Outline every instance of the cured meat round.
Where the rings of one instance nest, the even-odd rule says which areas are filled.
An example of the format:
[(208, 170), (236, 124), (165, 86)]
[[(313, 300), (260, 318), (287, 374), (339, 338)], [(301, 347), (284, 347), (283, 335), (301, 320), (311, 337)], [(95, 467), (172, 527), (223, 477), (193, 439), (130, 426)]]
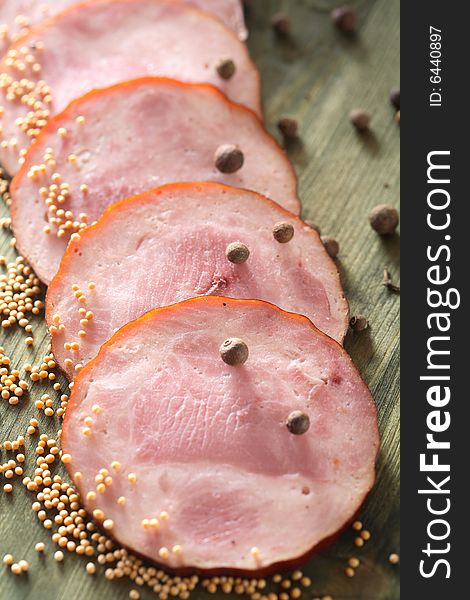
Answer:
[[(76, 365), (83, 365), (96, 356), (101, 345), (111, 337), (116, 329), (154, 308), (172, 304), (194, 296), (213, 295), (267, 300), (289, 311), (307, 315), (322, 331), (341, 342), (348, 326), (348, 308), (334, 263), (327, 254), (316, 231), (271, 201), (255, 193), (214, 183), (170, 185), (124, 201), (110, 208), (95, 225), (84, 230), (77, 240), (72, 240), (47, 293), (47, 319), (52, 335), (52, 349), (59, 364), (72, 376)], [(282, 243), (276, 240), (273, 233), (275, 226), (281, 223), (294, 234), (290, 241)], [(250, 256), (242, 262), (236, 260), (237, 243), (248, 250)], [(235, 259), (226, 250), (235, 243)], [(88, 321), (86, 313), (94, 315)]]
[[(374, 401), (347, 354), (338, 344), (314, 328), (307, 318), (285, 312), (265, 302), (206, 297), (155, 310), (120, 330), (77, 377), (65, 417), (62, 436), (63, 456), (90, 513), (122, 544), (148, 558), (175, 569), (258, 571), (302, 558), (317, 545), (341, 530), (357, 511), (374, 482), (374, 465), (379, 443)], [(234, 339), (249, 352), (236, 364), (227, 364), (222, 357)]]
[[(78, 4), (80, 0), (0, 0), (0, 52), (6, 51), (8, 44), (16, 41), (23, 35), (29, 33), (30, 28), (73, 5)], [(194, 6), (215, 16), (229, 27), (244, 41), (247, 37), (247, 33), (244, 21), (243, 12), (240, 0), (181, 0), (186, 4)]]
[[(122, 84), (105, 90), (94, 92), (71, 104), (69, 108), (50, 122), (28, 154), (25, 163), (11, 185), (13, 221), (18, 246), (43, 282), (48, 283), (56, 272), (70, 235), (97, 219), (109, 204), (166, 183), (182, 181), (217, 181), (258, 191), (298, 214), (299, 208), (296, 177), (292, 166), (285, 154), (251, 111), (227, 101), (222, 94), (210, 86), (199, 86), (161, 79), (148, 78)], [(220, 146), (233, 145), (244, 155), (243, 165), (236, 172), (222, 172), (217, 168), (215, 156)]]
[[(0, 130), (0, 161), (11, 175), (17, 171), (19, 153), (30, 145), (51, 115), (59, 113), (74, 99), (95, 88), (100, 88), (137, 77), (150, 75), (172, 77), (181, 81), (213, 84), (233, 100), (249, 107), (260, 115), (260, 82), (258, 72), (245, 46), (227, 27), (211, 16), (179, 2), (171, 0), (92, 0), (73, 7), (33, 28), (30, 33), (11, 46), (0, 66), (0, 105), (3, 111), (2, 126)], [(225, 78), (219, 74), (220, 60), (233, 60), (235, 71), (231, 77)]]

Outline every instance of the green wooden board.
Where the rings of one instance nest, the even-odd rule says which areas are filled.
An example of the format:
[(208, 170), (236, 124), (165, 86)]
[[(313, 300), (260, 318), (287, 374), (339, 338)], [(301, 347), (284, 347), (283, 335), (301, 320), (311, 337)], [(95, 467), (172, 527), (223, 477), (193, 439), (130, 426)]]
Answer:
[[(358, 36), (345, 37), (330, 27), (329, 9), (339, 3), (323, 0), (294, 0), (283, 2), (272, 0), (252, 0), (248, 18), (251, 52), (262, 73), (267, 127), (277, 135), (275, 124), (280, 115), (296, 116), (300, 125), (300, 140), (290, 144), (288, 150), (298, 172), (304, 217), (317, 223), (324, 234), (336, 236), (341, 246), (338, 264), (352, 313), (360, 312), (368, 316), (371, 326), (366, 332), (347, 336), (346, 347), (371, 390), (378, 406), (382, 445), (377, 471), (377, 483), (360, 515), (373, 537), (362, 549), (355, 548), (353, 531), (347, 531), (335, 545), (312, 558), (303, 570), (312, 577), (313, 585), (302, 596), (307, 599), (329, 594), (336, 600), (397, 600), (399, 596), (398, 567), (389, 564), (388, 555), (399, 550), (399, 297), (381, 286), (383, 268), (387, 265), (396, 280), (399, 274), (399, 236), (381, 240), (367, 224), (367, 212), (376, 204), (385, 202), (399, 205), (399, 132), (388, 98), (390, 88), (399, 84), (399, 0), (365, 0), (350, 3), (358, 9), (360, 26)], [(9, 552), (30, 562), (30, 571), (27, 576), (15, 577), (0, 564), (0, 600), (125, 599), (133, 586), (126, 580), (108, 582), (101, 571), (91, 578), (84, 571), (85, 560), (69, 554), (61, 565), (52, 560), (54, 545), (31, 511), (32, 496), (17, 485), (11, 495), (1, 491), (5, 482), (0, 474), (0, 556)], [(24, 345), (24, 332), (18, 329), (0, 332), (0, 342), (16, 367), (40, 359), (47, 348), (48, 341), (42, 317), (35, 318), (33, 349)], [(31, 417), (40, 417), (32, 401), (46, 391), (43, 385), (34, 385), (30, 397), (15, 408), (0, 400), (1, 441), (24, 433)], [(276, 39), (269, 27), (269, 18), (281, 8), (291, 16), (293, 34), (286, 40)], [(348, 112), (359, 105), (372, 113), (371, 133), (358, 136), (348, 121)], [(13, 258), (9, 233), (4, 229), (0, 234), (0, 254)], [(352, 579), (344, 575), (347, 559), (352, 556), (360, 557), (361, 565)], [(42, 431), (55, 434), (60, 422), (41, 416)], [(37, 541), (46, 541), (47, 550), (43, 558), (33, 548)], [(149, 589), (141, 589), (142, 598), (157, 598)], [(197, 599), (209, 596), (198, 588), (191, 597)], [(26, 474), (33, 471), (33, 462), (30, 458), (25, 467)], [(0, 462), (11, 457), (0, 449)], [(1, 216), (8, 216), (8, 210), (1, 204)]]

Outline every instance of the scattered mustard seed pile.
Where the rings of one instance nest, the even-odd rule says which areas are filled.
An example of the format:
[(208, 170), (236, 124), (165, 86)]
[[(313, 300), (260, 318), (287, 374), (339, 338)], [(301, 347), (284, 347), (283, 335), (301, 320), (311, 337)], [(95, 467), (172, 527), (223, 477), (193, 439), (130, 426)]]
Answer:
[(4, 348), (0, 346), (0, 380), (1, 396), (2, 400), (7, 401), (11, 405), (17, 405), (25, 392), (28, 388), (28, 383), (24, 380), (20, 378), (20, 371), (14, 369), (10, 370), (11, 361), (9, 357), (4, 354)]
[[(4, 256), (0, 256), (0, 296), (1, 326), (5, 329), (17, 324), (28, 333), (32, 333), (32, 326), (28, 317), (32, 315), (39, 315), (44, 306), (43, 300), (37, 299), (42, 293), (40, 282), (22, 256), (18, 256), (14, 262), (8, 262)], [(33, 337), (28, 337), (24, 342), (28, 345), (33, 344)]]
[[(44, 203), (48, 212), (48, 223), (44, 226), (43, 231), (45, 235), (55, 234), (59, 238), (79, 232), (89, 225), (87, 213), (80, 213), (77, 217), (71, 209), (66, 210), (62, 207), (70, 197), (71, 192), (69, 184), (63, 181), (60, 173), (55, 171), (56, 163), (54, 152), (52, 148), (47, 148), (43, 156), (43, 162), (30, 168), (27, 174), (28, 178), (34, 181), (40, 180), (45, 183), (39, 190), (40, 198)], [(85, 195), (89, 192), (87, 184), (81, 184), (79, 188), (79, 193)], [(67, 137), (67, 131), (64, 127), (57, 130), (57, 135), (62, 138)], [(77, 157), (71, 153), (68, 157), (68, 163), (74, 164), (77, 162)], [(85, 117), (79, 116), (76, 120), (77, 126), (82, 126), (85, 122)]]
[[(95, 282), (88, 282), (87, 288), (87, 292), (81, 290), (77, 284), (72, 285), (72, 292), (77, 302), (77, 309), (78, 315), (82, 329), (78, 333), (78, 337), (81, 339), (86, 337), (87, 333), (87, 327), (94, 317), (94, 312), (82, 306), (86, 301), (86, 293), (91, 292), (97, 288)], [(52, 325), (49, 326), (49, 332), (51, 336), (65, 332), (65, 325), (61, 322), (61, 318), (60, 314), (54, 314), (52, 318)], [(64, 350), (74, 352), (80, 349), (80, 342), (76, 340), (70, 340), (63, 343)], [(64, 360), (64, 366), (68, 368), (74, 367), (75, 372), (79, 372), (84, 366), (80, 363), (74, 363), (73, 359), (69, 357)], [(72, 234), (72, 240), (74, 235), (80, 234)]]
[[(9, 25), (4, 24), (0, 25), (0, 41), (3, 42), (14, 43), (24, 35), (28, 33), (30, 29), (30, 24), (29, 19), (23, 15), (19, 15), (15, 18), (15, 22), (18, 27), (17, 33), (13, 33), (8, 26)], [(43, 10), (45, 17), (48, 13), (48, 8), (45, 4)]]
[[(1, 327), (5, 330), (17, 325), (23, 329), (27, 335), (23, 342), (30, 347), (34, 341), (32, 334), (33, 326), (30, 320), (32, 316), (40, 315), (44, 307), (44, 303), (42, 299), (43, 291), (39, 280), (22, 256), (17, 256), (15, 260), (10, 261), (4, 256), (0, 256), (0, 313)], [(0, 169), (0, 195), (5, 203), (9, 207), (11, 203), (11, 198), (8, 191), (9, 181), (5, 179)], [(1, 228), (10, 230), (11, 218), (1, 218)], [(15, 249), (15, 240), (12, 236), (10, 246)]]
[[(28, 71), (36, 78), (41, 72), (41, 67), (39, 61), (40, 54), (44, 47), (42, 42), (38, 41), (33, 45), (27, 45), (11, 49), (7, 52), (5, 64), (16, 76), (4, 72), (0, 74), (0, 88), (7, 102), (15, 103), (20, 102), (30, 109), (24, 118), (19, 118), (17, 124), (21, 131), (33, 142), (37, 137), (41, 129), (45, 126), (50, 115), (50, 107), (52, 103), (51, 89), (45, 81), (28, 78)], [(26, 149), (18, 150), (18, 139), (14, 138), (4, 139), (0, 142), (1, 147), (18, 153), (20, 166), (24, 161)], [(4, 108), (0, 107), (0, 116)], [(3, 137), (3, 132), (0, 128), (0, 133)]]

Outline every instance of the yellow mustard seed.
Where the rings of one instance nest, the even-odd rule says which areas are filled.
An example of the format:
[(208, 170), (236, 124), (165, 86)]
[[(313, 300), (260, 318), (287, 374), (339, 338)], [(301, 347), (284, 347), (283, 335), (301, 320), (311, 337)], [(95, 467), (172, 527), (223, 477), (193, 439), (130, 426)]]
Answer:
[(357, 558), (353, 557), (348, 560), (348, 564), (350, 567), (355, 568), (359, 567), (360, 563), (360, 560)]

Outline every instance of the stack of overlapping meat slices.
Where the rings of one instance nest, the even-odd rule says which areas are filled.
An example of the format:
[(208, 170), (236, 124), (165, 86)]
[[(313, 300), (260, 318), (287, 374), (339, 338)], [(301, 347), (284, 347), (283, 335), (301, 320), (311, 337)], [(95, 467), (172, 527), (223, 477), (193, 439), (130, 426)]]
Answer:
[[(376, 411), (370, 394), (341, 345), (348, 324), (348, 310), (334, 262), (327, 254), (316, 232), (300, 220), (295, 172), (284, 153), (262, 125), (259, 76), (243, 42), (246, 32), (239, 0), (93, 0), (78, 4), (73, 0), (25, 0), (0, 4), (2, 33), (0, 162), (14, 178), (11, 186), (13, 227), (18, 246), (48, 288), (47, 321), (57, 362), (75, 383), (63, 426), (62, 449), (88, 511), (122, 544), (172, 569), (257, 572), (300, 559), (343, 528), (356, 512), (373, 484), (378, 441)], [(105, 489), (96, 494), (96, 476), (104, 469), (112, 473)]]

